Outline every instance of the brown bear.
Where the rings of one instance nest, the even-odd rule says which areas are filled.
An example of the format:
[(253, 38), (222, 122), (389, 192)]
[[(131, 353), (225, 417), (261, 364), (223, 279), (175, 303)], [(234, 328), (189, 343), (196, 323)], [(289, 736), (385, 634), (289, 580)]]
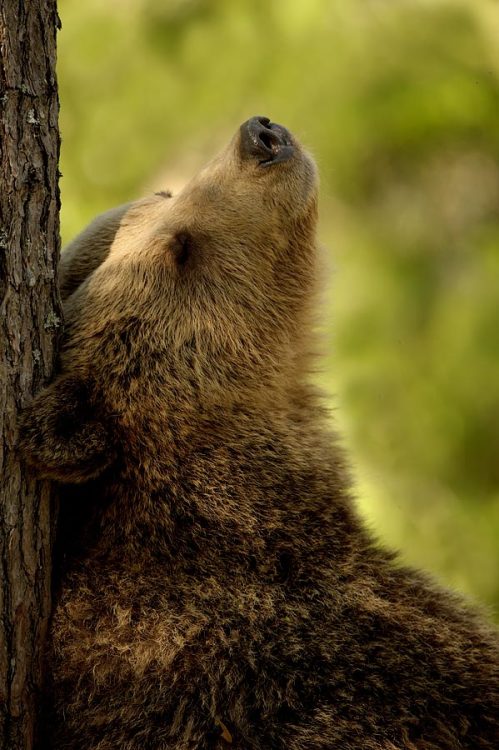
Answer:
[(261, 116), (244, 123), (226, 149), (174, 197), (162, 193), (117, 209), (97, 219), (63, 254), (61, 270), (66, 326), (57, 379), (36, 397), (23, 422), (20, 445), (33, 471), (61, 482), (61, 511), (56, 550), (56, 597), (48, 656), (50, 671), (42, 746), (54, 750), (368, 750), (496, 750), (499, 746), (499, 654), (496, 634), (468, 605), (418, 572), (405, 568), (375, 542), (353, 509), (347, 466), (333, 439), (320, 399), (307, 380), (315, 356), (311, 333), (316, 270), (317, 175), (313, 160), (286, 129)]

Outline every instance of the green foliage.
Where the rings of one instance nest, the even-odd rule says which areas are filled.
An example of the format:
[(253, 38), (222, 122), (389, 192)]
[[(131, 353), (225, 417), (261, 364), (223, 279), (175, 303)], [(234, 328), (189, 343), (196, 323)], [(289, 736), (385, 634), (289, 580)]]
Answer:
[(499, 602), (499, 224), (499, 8), (492, 0), (447, 1), (360, 0), (274, 0), (124, 0), (108, 2), (61, 0), (60, 77), (62, 109), (63, 235), (66, 240), (97, 212), (155, 187), (177, 187), (250, 115), (262, 113), (289, 126), (313, 149), (320, 167), (322, 183), (321, 235), (334, 260), (334, 280), (325, 306), (328, 367), (321, 379), (338, 410), (341, 429), (354, 456), (362, 507), (381, 536), (402, 549), (406, 560), (432, 569), (450, 584), (496, 606)]

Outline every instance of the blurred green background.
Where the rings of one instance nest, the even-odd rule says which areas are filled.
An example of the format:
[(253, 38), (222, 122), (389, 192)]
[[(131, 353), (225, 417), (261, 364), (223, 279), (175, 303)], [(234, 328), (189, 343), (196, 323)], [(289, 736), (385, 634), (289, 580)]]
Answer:
[(250, 115), (263, 114), (291, 128), (314, 153), (320, 168), (322, 189), (320, 236), (331, 257), (331, 282), (323, 299), (325, 366), (320, 377), (353, 460), (360, 506), (379, 536), (402, 551), (403, 560), (431, 570), (447, 584), (499, 610), (499, 6), (494, 0), (161, 0), (60, 0), (59, 70), (62, 137), (62, 234), (66, 242), (97, 212), (160, 187), (177, 189)]

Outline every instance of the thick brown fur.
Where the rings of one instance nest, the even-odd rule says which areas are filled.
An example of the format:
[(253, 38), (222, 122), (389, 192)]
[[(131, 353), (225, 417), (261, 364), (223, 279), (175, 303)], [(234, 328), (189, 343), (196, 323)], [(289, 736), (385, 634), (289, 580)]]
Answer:
[(310, 316), (315, 286), (317, 178), (314, 163), (296, 142), (293, 159), (267, 168), (241, 156), (238, 133), (228, 147), (176, 197), (160, 194), (109, 212), (91, 225), (63, 254), (61, 286), (65, 299), (66, 331), (58, 378), (36, 398), (24, 419), (20, 444), (33, 471), (63, 483), (57, 547), (58, 586), (49, 653), (50, 675), (43, 746), (52, 750), (203, 750), (232, 747), (236, 750), (497, 750), (499, 697), (498, 645), (495, 633), (472, 609), (423, 575), (405, 568), (374, 542), (353, 509), (344, 460), (333, 439), (318, 397), (307, 383), (310, 360)]

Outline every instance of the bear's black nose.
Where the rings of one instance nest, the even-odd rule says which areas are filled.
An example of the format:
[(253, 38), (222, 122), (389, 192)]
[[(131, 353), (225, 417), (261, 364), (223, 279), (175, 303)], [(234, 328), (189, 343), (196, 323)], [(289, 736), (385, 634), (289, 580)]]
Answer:
[(257, 159), (260, 165), (267, 166), (288, 160), (293, 154), (294, 148), (290, 134), (283, 126), (271, 122), (267, 117), (256, 116), (251, 118), (240, 126), (240, 148), (241, 156), (245, 159)]

